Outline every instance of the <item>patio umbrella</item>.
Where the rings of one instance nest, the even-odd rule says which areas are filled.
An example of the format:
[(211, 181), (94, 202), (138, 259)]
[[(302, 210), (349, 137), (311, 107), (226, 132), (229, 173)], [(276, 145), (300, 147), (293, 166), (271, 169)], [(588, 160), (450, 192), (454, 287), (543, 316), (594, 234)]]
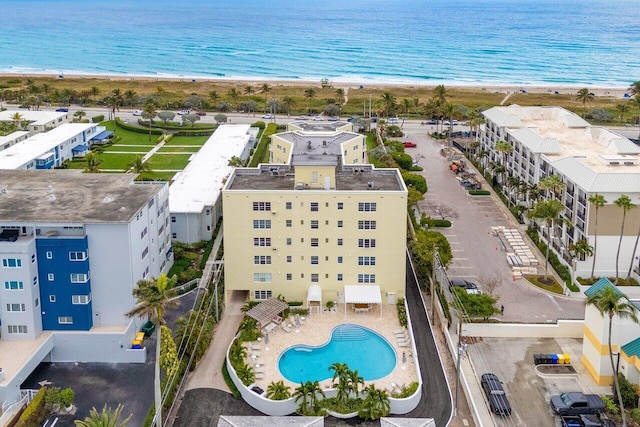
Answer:
[(269, 333), (266, 333), (265, 336), (265, 341), (264, 339), (265, 345), (269, 343)]

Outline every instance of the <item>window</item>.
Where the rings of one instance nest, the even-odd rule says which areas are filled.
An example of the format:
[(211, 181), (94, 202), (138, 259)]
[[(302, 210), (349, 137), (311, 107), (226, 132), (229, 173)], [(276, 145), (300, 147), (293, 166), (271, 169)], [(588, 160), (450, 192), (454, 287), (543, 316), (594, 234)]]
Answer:
[(28, 333), (27, 326), (25, 325), (8, 325), (8, 333), (11, 334), (24, 334)]
[(38, 282), (38, 278), (36, 275), (33, 279), (33, 285), (36, 286), (37, 286)]
[(358, 229), (363, 230), (375, 230), (376, 228), (376, 221), (374, 220), (359, 220), (358, 223)]
[(343, 281), (343, 275), (342, 273), (338, 273), (337, 276), (337, 281)]
[(36, 259), (36, 258), (35, 254), (32, 254), (31, 258), (31, 262), (34, 263), (35, 263)]
[(291, 279), (292, 281), (292, 273), (287, 273), (286, 276), (286, 280), (290, 281)]
[(53, 254), (52, 251), (46, 251), (46, 259), (51, 259), (53, 258)]
[(172, 238), (175, 239), (177, 238), (177, 233), (172, 233)]
[(292, 202), (287, 202), (286, 201), (285, 206), (287, 210), (291, 210), (292, 208)]
[(271, 203), (269, 202), (253, 202), (253, 211), (271, 211)]
[(337, 259), (337, 263), (342, 264), (343, 262), (343, 258), (342, 256), (338, 256)]
[(149, 251), (149, 249), (147, 246), (143, 251), (141, 255), (141, 259), (144, 259), (147, 255)]
[(338, 202), (337, 205), (337, 209), (339, 210), (343, 210), (344, 203), (342, 202)]
[(254, 256), (254, 264), (259, 265), (266, 265), (271, 264), (271, 256), (267, 255), (257, 255), (259, 256)]
[(257, 300), (263, 300), (270, 299), (272, 296), (272, 291), (268, 290), (258, 290), (254, 292), (255, 298)]
[(311, 274), (311, 282), (315, 283), (319, 282), (319, 275), (317, 274)]
[(270, 229), (271, 227), (271, 220), (253, 220), (253, 228), (256, 229)]
[(286, 238), (286, 245), (291, 246), (292, 244), (292, 238)]
[(338, 238), (337, 241), (337, 245), (339, 246), (343, 246), (343, 240), (342, 238)]
[(171, 216), (171, 222), (174, 223), (176, 222), (176, 216)]
[(359, 202), (358, 205), (358, 211), (363, 212), (375, 212), (376, 210), (376, 202)]
[(90, 295), (72, 295), (72, 304), (75, 305), (84, 305), (88, 304), (91, 300)]
[(318, 172), (316, 171), (312, 171), (311, 182), (313, 183), (317, 183), (318, 181)]
[(147, 227), (146, 227), (142, 230), (141, 235), (141, 239), (143, 239), (145, 237), (148, 232)]
[(375, 239), (358, 239), (358, 247), (363, 248), (374, 248), (376, 247), (376, 243)]
[(73, 317), (71, 316), (59, 316), (58, 319), (58, 323), (61, 324), (73, 324)]
[(39, 307), (39, 298), (36, 298), (34, 304), (36, 308)]
[(292, 220), (286, 220), (286, 227), (292, 227)]
[(318, 229), (319, 227), (319, 221), (317, 220), (311, 220), (311, 229)]
[(319, 245), (319, 239), (317, 238), (311, 238), (311, 242), (310, 243), (311, 247), (318, 247)]
[(3, 267), (8, 268), (18, 268), (22, 266), (22, 264), (21, 259), (15, 259), (11, 258), (9, 259), (3, 259), (2, 264), (3, 262)]
[(69, 260), (72, 261), (82, 261), (86, 260), (86, 252), (78, 251), (80, 252), (69, 252)]
[(375, 266), (376, 262), (376, 260), (375, 256), (359, 256), (358, 259), (358, 265), (363, 266)]
[(5, 281), (5, 289), (8, 290), (20, 290), (24, 289), (24, 285), (22, 281)]
[(311, 256), (311, 264), (314, 265), (318, 265), (319, 263), (319, 261), (318, 256)]
[(25, 304), (17, 303), (8, 303), (7, 305), (6, 303), (7, 311), (10, 312), (22, 312), (26, 311), (26, 309)]
[(258, 238), (254, 238), (254, 246), (269, 247), (271, 246), (271, 238), (267, 237), (260, 237)]
[(254, 273), (254, 282), (269, 283), (271, 282), (272, 277), (271, 273)]
[(358, 274), (358, 283), (375, 283), (375, 274)]
[(338, 228), (342, 228), (343, 226), (343, 222), (342, 220), (338, 220), (337, 222), (337, 226)]
[(84, 283), (88, 282), (89, 278), (89, 275), (84, 273), (72, 273), (70, 276), (71, 283)]
[(319, 206), (318, 202), (311, 202), (310, 205), (310, 210), (313, 212), (318, 212), (319, 210)]
[(287, 263), (291, 263), (292, 261), (292, 257), (291, 255), (287, 255), (286, 257), (286, 261)]
[(56, 301), (56, 297), (55, 295), (51, 295), (49, 296), (49, 300), (51, 303), (55, 303)]

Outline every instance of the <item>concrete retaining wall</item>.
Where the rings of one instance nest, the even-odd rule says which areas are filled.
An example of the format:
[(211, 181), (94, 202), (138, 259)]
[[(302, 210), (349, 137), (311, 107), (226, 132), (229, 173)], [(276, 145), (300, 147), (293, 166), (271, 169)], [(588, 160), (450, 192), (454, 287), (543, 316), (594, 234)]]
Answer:
[(584, 320), (559, 320), (554, 324), (517, 324), (511, 323), (507, 324), (489, 323), (463, 323), (462, 328), (462, 336), (479, 337), (508, 338), (512, 337), (517, 338), (576, 338), (583, 339)]

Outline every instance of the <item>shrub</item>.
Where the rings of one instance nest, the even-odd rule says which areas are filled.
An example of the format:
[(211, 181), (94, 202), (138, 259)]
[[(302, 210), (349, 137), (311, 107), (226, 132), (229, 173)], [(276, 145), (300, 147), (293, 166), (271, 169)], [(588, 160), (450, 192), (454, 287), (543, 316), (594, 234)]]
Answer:
[(291, 307), (296, 307), (304, 305), (302, 301), (289, 301), (288, 304)]
[(200, 264), (200, 268), (204, 270), (205, 267), (209, 257), (212, 251), (215, 240), (215, 237), (208, 241), (201, 259)]
[(91, 121), (94, 123), (99, 123), (103, 121), (104, 121), (104, 115), (100, 115), (92, 117)]
[(618, 381), (620, 389), (622, 400), (625, 408), (633, 408), (637, 406), (638, 402), (638, 394), (635, 389), (635, 388), (622, 374), (618, 374)]
[(402, 152), (397, 151), (392, 153), (393, 158), (400, 167), (401, 168), (405, 170), (412, 170), (413, 161), (411, 156), (407, 154)]
[(401, 391), (397, 393), (393, 393), (391, 397), (399, 399), (406, 398), (412, 396), (417, 390), (419, 386), (419, 383), (414, 381), (407, 386), (403, 386)]
[(255, 127), (256, 127), (260, 129), (264, 129), (266, 127), (266, 123), (263, 121), (256, 121), (250, 126)]
[(22, 413), (15, 426), (18, 427), (40, 427), (50, 414), (46, 407), (45, 397), (47, 393), (47, 387), (41, 387), (36, 395), (28, 405), (23, 413)]
[(619, 410), (619, 408), (617, 404), (612, 399), (605, 395), (600, 396), (604, 404), (605, 404), (606, 412), (613, 414), (618, 414)]
[(406, 310), (404, 302), (405, 300), (401, 297), (396, 303), (397, 313), (400, 326), (405, 328), (408, 326), (408, 322)]
[(169, 142), (170, 141), (174, 138), (174, 134), (169, 134), (171, 135), (167, 135), (165, 138), (165, 142)]
[(426, 180), (424, 177), (418, 174), (407, 172), (403, 172), (402, 177), (405, 183), (408, 187), (412, 187), (417, 190), (424, 194), (428, 191), (428, 188)]
[(592, 108), (585, 116), (586, 119), (595, 121), (600, 122), (612, 122), (615, 118), (614, 114), (606, 110), (599, 108)]
[[(116, 118), (115, 124), (116, 126), (129, 131), (139, 133), (148, 134), (149, 132), (150, 131), (146, 128), (136, 126), (125, 123), (119, 118)], [(159, 135), (163, 133), (163, 131), (159, 129), (152, 129), (151, 132), (152, 135)]]
[(309, 314), (309, 309), (297, 308), (291, 308), (290, 310), (290, 314), (293, 315), (298, 314), (302, 316), (305, 316)]
[(429, 227), (436, 227), (447, 228), (452, 226), (451, 221), (447, 220), (437, 219), (428, 219), (427, 223)]
[(480, 195), (489, 195), (491, 194), (490, 191), (486, 190), (469, 190), (468, 194), (473, 196)]

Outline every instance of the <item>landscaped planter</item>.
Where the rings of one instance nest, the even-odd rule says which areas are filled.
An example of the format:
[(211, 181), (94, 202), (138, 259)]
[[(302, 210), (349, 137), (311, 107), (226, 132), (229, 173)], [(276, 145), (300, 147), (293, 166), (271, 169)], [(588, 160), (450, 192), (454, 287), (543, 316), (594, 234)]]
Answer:
[(328, 414), (336, 418), (343, 419), (347, 419), (352, 418), (358, 415), (358, 413), (357, 411), (352, 413), (344, 414), (332, 411), (327, 409), (327, 414)]

